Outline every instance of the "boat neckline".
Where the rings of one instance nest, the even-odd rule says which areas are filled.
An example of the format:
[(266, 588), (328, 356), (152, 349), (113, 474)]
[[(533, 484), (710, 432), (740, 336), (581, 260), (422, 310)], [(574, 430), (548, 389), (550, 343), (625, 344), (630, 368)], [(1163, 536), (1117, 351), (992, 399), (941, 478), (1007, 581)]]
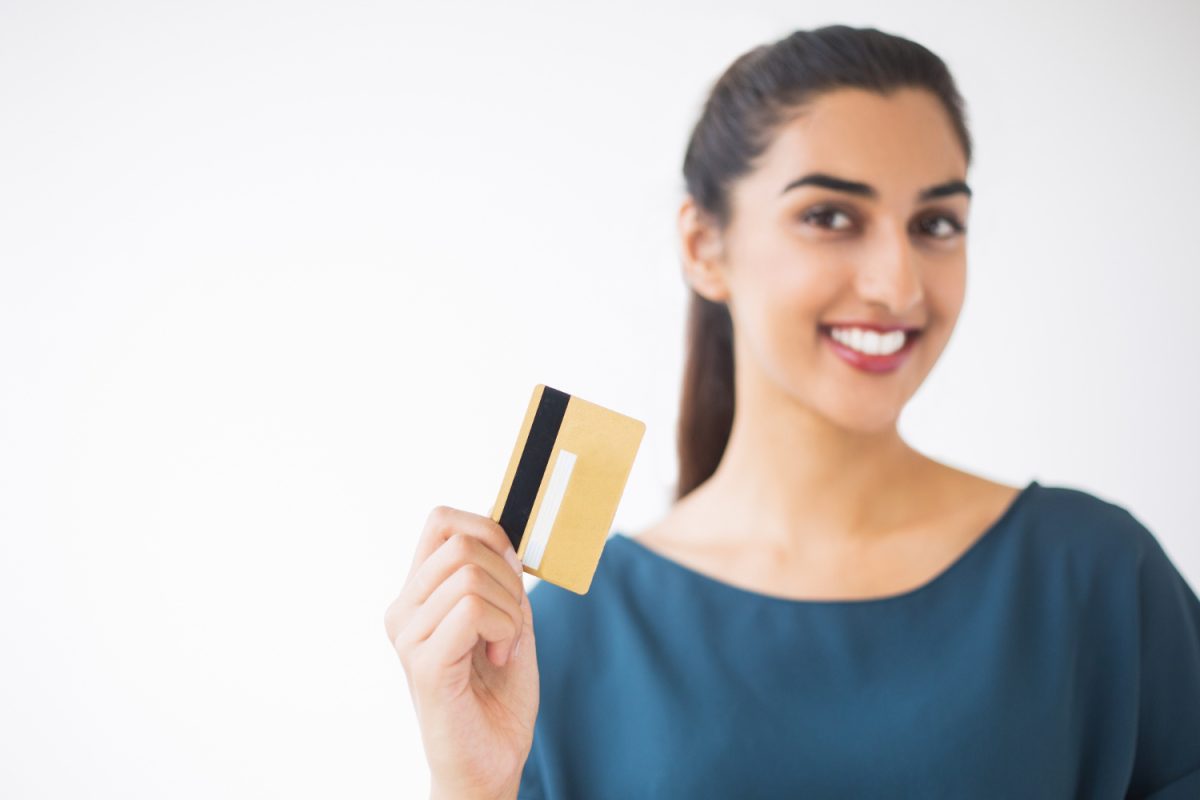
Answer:
[(905, 591), (888, 595), (859, 598), (793, 598), (754, 591), (728, 582), (680, 563), (646, 546), (635, 538), (615, 529), (612, 538), (657, 563), (661, 564), (698, 582), (725, 592), (771, 603), (796, 606), (862, 607), (900, 602), (922, 596), (948, 582), (951, 577), (964, 569), (964, 565), (978, 558), (978, 554), (998, 537), (998, 532), (1006, 528), (1018, 509), (1027, 504), (1035, 489), (1042, 486), (1033, 478), (1012, 499), (1001, 514), (950, 564), (921, 585)]

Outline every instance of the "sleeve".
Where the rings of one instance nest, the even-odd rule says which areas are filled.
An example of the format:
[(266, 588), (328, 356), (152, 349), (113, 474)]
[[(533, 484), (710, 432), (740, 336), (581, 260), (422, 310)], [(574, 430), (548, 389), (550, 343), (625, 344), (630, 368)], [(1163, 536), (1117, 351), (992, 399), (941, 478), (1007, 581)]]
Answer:
[(1200, 798), (1200, 600), (1169, 558), (1156, 538), (1142, 526), (1144, 544), (1139, 567), (1138, 609), (1139, 627), (1139, 701), (1137, 743), (1128, 797), (1150, 800), (1176, 800)]

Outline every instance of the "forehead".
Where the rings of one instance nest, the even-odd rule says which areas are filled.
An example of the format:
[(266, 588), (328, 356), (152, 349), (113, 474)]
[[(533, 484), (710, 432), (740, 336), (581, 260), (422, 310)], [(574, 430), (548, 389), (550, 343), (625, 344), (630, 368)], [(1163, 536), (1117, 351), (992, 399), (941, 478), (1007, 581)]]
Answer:
[(966, 160), (948, 114), (935, 95), (925, 89), (901, 88), (886, 96), (860, 89), (842, 88), (819, 94), (781, 127), (758, 163), (755, 174), (764, 189), (778, 193), (789, 181), (808, 172), (818, 171), (875, 185), (885, 197), (892, 192), (902, 192), (905, 197), (912, 197), (918, 189), (953, 178), (965, 178)]

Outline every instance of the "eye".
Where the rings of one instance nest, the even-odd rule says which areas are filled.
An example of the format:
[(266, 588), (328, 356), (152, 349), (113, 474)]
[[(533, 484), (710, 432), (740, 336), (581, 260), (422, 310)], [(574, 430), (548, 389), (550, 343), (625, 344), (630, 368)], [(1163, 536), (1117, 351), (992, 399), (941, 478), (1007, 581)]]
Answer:
[(813, 224), (817, 227), (833, 230), (844, 230), (850, 228), (853, 224), (853, 219), (845, 212), (832, 206), (817, 206), (802, 215), (800, 220), (808, 224)]
[(955, 215), (943, 213), (939, 213), (926, 216), (917, 221), (916, 226), (918, 231), (936, 239), (948, 239), (954, 236), (965, 232), (965, 228)]

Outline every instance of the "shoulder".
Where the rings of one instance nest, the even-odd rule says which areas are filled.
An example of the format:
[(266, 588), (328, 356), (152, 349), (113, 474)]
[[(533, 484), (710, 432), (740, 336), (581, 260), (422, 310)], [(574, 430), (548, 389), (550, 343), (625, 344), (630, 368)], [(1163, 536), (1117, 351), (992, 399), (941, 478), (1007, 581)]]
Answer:
[(1052, 548), (1079, 554), (1088, 554), (1102, 560), (1123, 563), (1135, 563), (1148, 555), (1161, 550), (1158, 541), (1145, 524), (1120, 502), (1077, 487), (1037, 483), (1033, 488), (1030, 503), (1029, 525), (1039, 543)]
[(1031, 556), (1030, 561), (1049, 567), (1046, 576), (1066, 581), (1077, 588), (1106, 595), (1141, 595), (1165, 584), (1186, 587), (1186, 583), (1156, 536), (1143, 521), (1121, 502), (1086, 490), (1070, 486), (1037, 484), (1028, 500), (1026, 523), (1020, 540)]

